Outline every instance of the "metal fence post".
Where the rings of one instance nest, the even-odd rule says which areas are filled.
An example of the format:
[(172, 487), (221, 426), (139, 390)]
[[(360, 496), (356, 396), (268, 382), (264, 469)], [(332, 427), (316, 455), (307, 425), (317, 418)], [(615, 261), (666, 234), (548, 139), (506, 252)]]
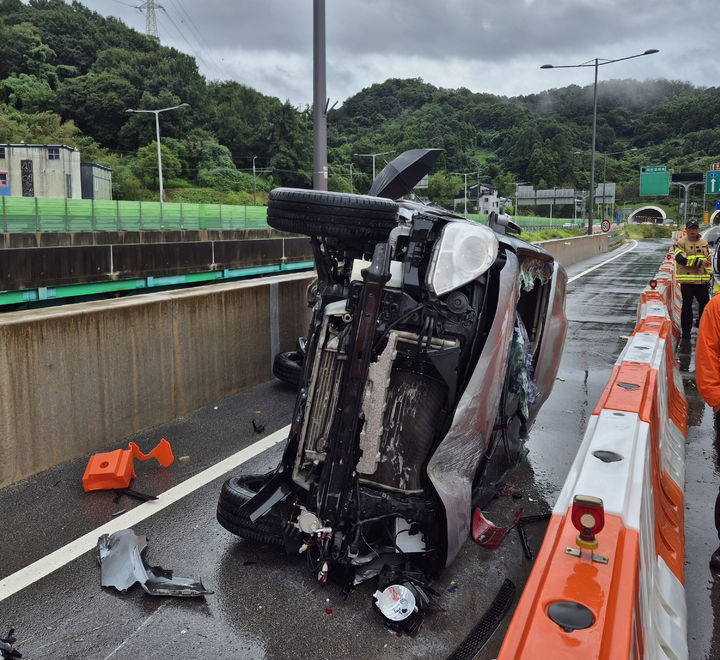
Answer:
[(223, 228), (222, 208), (222, 204), (219, 204), (219, 222), (220, 230), (224, 229)]
[(38, 198), (34, 196), (35, 212), (35, 226), (36, 232), (40, 231), (39, 223), (38, 204)]
[(180, 230), (184, 230), (183, 211), (182, 202), (180, 202)]
[(94, 198), (92, 198), (91, 201), (91, 228), (93, 232), (96, 230), (95, 215), (94, 202)]
[(2, 205), (3, 225), (3, 229), (6, 234), (7, 232), (7, 223), (5, 205), (5, 196), (2, 196)]
[(139, 229), (141, 232), (143, 228), (142, 219), (142, 201), (139, 201)]
[(244, 228), (247, 229), (247, 205), (245, 205), (244, 208)]
[(67, 232), (69, 231), (68, 212), (68, 201), (66, 196), (65, 198), (65, 205), (64, 203), (65, 209), (65, 231)]
[(120, 221), (119, 204), (119, 200), (116, 200), (116, 219), (115, 217), (116, 225), (116, 231), (120, 231)]

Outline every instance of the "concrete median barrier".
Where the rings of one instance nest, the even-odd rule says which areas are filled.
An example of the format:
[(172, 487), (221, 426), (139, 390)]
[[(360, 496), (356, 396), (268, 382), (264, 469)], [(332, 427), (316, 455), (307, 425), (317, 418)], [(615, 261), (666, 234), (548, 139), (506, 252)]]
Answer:
[(104, 301), (0, 314), (0, 487), (77, 457), (120, 441), (128, 435), (164, 422), (272, 378), (271, 363), (275, 352), (293, 349), (298, 336), (306, 334), (310, 312), (306, 305), (305, 289), (315, 275), (303, 273)]

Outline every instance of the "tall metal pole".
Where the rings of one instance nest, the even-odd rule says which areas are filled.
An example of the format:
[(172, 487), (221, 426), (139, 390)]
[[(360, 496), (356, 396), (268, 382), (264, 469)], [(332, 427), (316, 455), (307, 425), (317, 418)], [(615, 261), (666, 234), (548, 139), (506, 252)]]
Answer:
[(603, 202), (602, 201), (603, 207), (603, 219), (606, 219), (607, 215), (606, 204), (606, 171), (607, 157), (607, 153), (603, 153), (604, 158), (603, 179), (603, 194), (602, 198)]
[(325, 0), (313, 0), (313, 117), (314, 127), (313, 178), (313, 188), (317, 190), (327, 190), (327, 117), (326, 82), (326, 49), (325, 26)]
[(467, 180), (468, 174), (464, 172), (464, 217), (467, 218)]
[(157, 154), (158, 160), (159, 186), (160, 203), (162, 204), (164, 200), (162, 172), (161, 151), (159, 124), (159, 113), (168, 111), (184, 107), (189, 107), (189, 103), (183, 103), (178, 105), (154, 110), (132, 109), (127, 109), (126, 113), (151, 113), (155, 114), (156, 132)]
[(253, 205), (256, 206), (256, 174), (255, 161), (257, 157), (258, 156), (254, 155), (252, 161), (253, 183)]
[(591, 144), (591, 159), (590, 180), (589, 203), (589, 208), (587, 234), (592, 236), (593, 230), (594, 200), (595, 170), (596, 129), (597, 117), (597, 89), (598, 67), (598, 58), (594, 59), (594, 82), (593, 105), (592, 131)]
[(163, 189), (162, 169), (161, 154), (160, 140), (159, 123), (159, 110), (154, 112), (155, 116), (156, 130), (157, 154), (158, 159), (159, 187), (160, 203), (162, 204), (164, 200)]
[(565, 68), (573, 68), (594, 66), (594, 74), (593, 109), (592, 132), (591, 168), (590, 179), (589, 204), (588, 227), (588, 234), (592, 234), (594, 205), (595, 159), (596, 130), (597, 116), (597, 90), (598, 68), (601, 65), (605, 65), (653, 54), (658, 53), (659, 49), (649, 49), (641, 53), (621, 58), (612, 59), (596, 58), (584, 63), (573, 65), (558, 65), (546, 64), (539, 67), (542, 69)]

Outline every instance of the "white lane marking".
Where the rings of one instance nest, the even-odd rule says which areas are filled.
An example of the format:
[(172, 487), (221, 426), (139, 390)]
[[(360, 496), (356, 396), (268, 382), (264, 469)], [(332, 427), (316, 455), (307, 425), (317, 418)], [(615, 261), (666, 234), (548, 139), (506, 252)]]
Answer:
[(568, 284), (585, 275), (595, 270), (620, 257), (624, 255), (637, 247), (638, 243), (635, 239), (632, 244), (629, 248), (618, 254), (576, 275), (568, 279)]
[(29, 565), (8, 576), (0, 581), (0, 601), (27, 587), (96, 547), (99, 536), (131, 527), (155, 514), (229, 471), (234, 469), (266, 450), (287, 438), (289, 430), (288, 425), (188, 479), (159, 495), (157, 500), (151, 500), (136, 507)]

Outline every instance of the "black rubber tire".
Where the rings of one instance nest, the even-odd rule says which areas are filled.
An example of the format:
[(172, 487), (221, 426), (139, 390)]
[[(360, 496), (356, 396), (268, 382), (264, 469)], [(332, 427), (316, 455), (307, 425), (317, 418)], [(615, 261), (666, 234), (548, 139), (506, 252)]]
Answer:
[(273, 363), (272, 372), (275, 377), (284, 382), (293, 385), (299, 385), (302, 381), (304, 357), (299, 351), (289, 351), (276, 354)]
[(222, 487), (217, 506), (217, 519), (221, 526), (232, 533), (249, 540), (264, 544), (273, 545), (284, 547), (283, 531), (285, 523), (278, 512), (272, 509), (266, 514), (253, 522), (246, 516), (240, 514), (240, 508), (256, 494), (255, 488), (259, 488), (262, 478), (255, 476), (253, 477), (233, 477), (225, 481)]
[(391, 200), (372, 196), (292, 188), (276, 188), (271, 191), (268, 199), (267, 222), (271, 227), (284, 231), (312, 236), (379, 241), (386, 240), (390, 232), (398, 223), (398, 204)]

